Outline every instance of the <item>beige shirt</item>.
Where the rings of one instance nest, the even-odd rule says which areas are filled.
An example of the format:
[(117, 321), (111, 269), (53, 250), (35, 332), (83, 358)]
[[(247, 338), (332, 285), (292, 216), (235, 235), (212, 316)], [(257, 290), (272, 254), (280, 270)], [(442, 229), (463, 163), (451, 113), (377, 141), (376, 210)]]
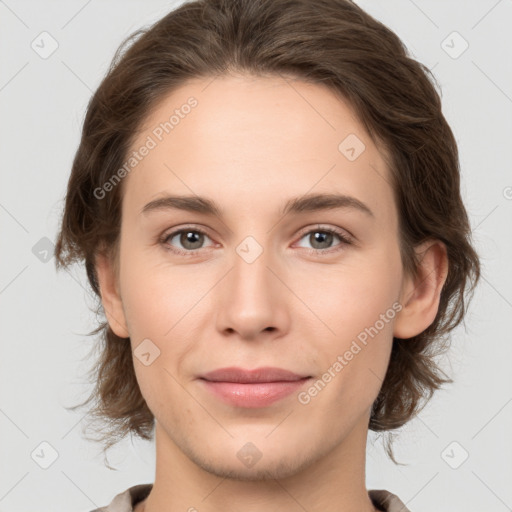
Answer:
[[(141, 484), (129, 488), (116, 496), (114, 498), (109, 505), (96, 509), (90, 512), (132, 512), (135, 505), (146, 498), (151, 490), (153, 484)], [(397, 496), (385, 490), (369, 490), (368, 493), (375, 507), (384, 512), (411, 512)]]

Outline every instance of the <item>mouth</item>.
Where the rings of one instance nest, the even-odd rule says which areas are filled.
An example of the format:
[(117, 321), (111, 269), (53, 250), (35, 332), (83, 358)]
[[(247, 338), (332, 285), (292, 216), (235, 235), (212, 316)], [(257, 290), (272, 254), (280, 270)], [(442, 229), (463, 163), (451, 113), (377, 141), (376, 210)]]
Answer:
[(210, 382), (227, 382), (247, 384), (258, 383), (285, 382), (295, 382), (312, 376), (307, 375), (301, 375), (281, 368), (271, 367), (263, 367), (250, 370), (234, 367), (228, 367), (211, 371), (199, 377)]
[(265, 367), (252, 370), (231, 367), (214, 370), (199, 377), (205, 388), (217, 398), (230, 405), (245, 408), (259, 408), (268, 406), (288, 396), (310, 380), (311, 376), (300, 375), (290, 371), (279, 368)]

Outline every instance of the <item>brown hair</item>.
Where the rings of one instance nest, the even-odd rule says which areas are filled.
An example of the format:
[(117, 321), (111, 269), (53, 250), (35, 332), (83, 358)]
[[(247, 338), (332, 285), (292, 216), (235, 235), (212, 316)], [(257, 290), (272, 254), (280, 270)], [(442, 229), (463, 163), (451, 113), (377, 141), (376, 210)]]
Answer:
[[(122, 166), (135, 135), (156, 103), (190, 79), (242, 73), (254, 76), (285, 75), (326, 86), (349, 101), (374, 142), (385, 149), (399, 215), (400, 249), (405, 272), (416, 275), (418, 264), (413, 248), (427, 239), (441, 240), (447, 248), (449, 267), (436, 318), (425, 331), (408, 340), (394, 338), (391, 357), (385, 379), (372, 408), (369, 430), (388, 431), (399, 428), (416, 415), (442, 384), (452, 382), (438, 367), (434, 359), (448, 349), (447, 334), (462, 321), (467, 307), (466, 292), (472, 296), (480, 275), (479, 259), (472, 246), (469, 221), (460, 194), (458, 150), (454, 136), (441, 111), (441, 102), (428, 68), (411, 58), (398, 36), (349, 0), (199, 0), (182, 4), (148, 29), (137, 31), (119, 47), (108, 72), (89, 103), (80, 142), (69, 179), (61, 228), (56, 244), (56, 267), (66, 267), (76, 261), (84, 261), (88, 279), (98, 299), (100, 295), (93, 259), (102, 246), (117, 258), (121, 218), (122, 182), (100, 200), (93, 194)], [(128, 434), (152, 440), (155, 419), (142, 396), (135, 375), (130, 342), (115, 335), (105, 320), (90, 335), (100, 333), (100, 356), (92, 370), (95, 390), (79, 407), (92, 402), (90, 416), (100, 420), (100, 440), (106, 443), (104, 452)], [(392, 432), (388, 432), (386, 451), (395, 463), (391, 446)], [(96, 313), (103, 312), (100, 299)]]

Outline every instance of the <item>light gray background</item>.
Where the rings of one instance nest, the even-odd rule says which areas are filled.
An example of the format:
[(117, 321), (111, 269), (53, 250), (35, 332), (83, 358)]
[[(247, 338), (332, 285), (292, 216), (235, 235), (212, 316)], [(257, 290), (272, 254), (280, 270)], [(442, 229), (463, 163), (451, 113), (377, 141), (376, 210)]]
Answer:
[[(94, 339), (84, 335), (94, 327), (93, 298), (80, 267), (56, 275), (53, 258), (44, 263), (44, 236), (54, 243), (66, 185), (88, 98), (101, 80), (119, 43), (132, 31), (159, 19), (180, 2), (130, 0), (0, 1), (0, 167), (1, 177), (0, 200), (1, 250), (0, 289), (1, 333), (0, 376), (0, 511), (87, 511), (110, 502), (114, 495), (132, 485), (154, 481), (154, 446), (150, 443), (126, 441), (110, 452), (110, 459), (119, 471), (104, 468), (98, 446), (81, 438), (82, 412), (74, 414), (64, 410), (89, 394), (83, 380), (90, 363), (84, 359)], [(441, 87), (444, 111), (459, 143), (462, 169), (462, 191), (483, 265), (483, 277), (463, 327), (454, 332), (453, 347), (442, 365), (456, 382), (438, 393), (420, 416), (403, 428), (395, 444), (397, 458), (408, 465), (397, 467), (385, 457), (380, 437), (370, 432), (367, 456), (367, 488), (385, 488), (397, 494), (414, 512), (473, 511), (500, 512), (512, 509), (512, 372), (512, 345), (508, 321), (512, 313), (511, 241), (512, 203), (511, 141), (512, 79), (512, 2), (508, 0), (457, 1), (359, 0), (361, 6), (398, 33), (416, 58), (433, 69)], [(42, 31), (48, 31), (60, 46), (45, 60), (30, 47)], [(46, 470), (40, 467), (51, 451), (39, 443), (48, 442), (59, 456)], [(452, 58), (464, 42), (451, 32), (457, 31), (470, 45), (458, 58)], [(465, 451), (470, 455), (457, 469), (451, 468), (463, 459)]]

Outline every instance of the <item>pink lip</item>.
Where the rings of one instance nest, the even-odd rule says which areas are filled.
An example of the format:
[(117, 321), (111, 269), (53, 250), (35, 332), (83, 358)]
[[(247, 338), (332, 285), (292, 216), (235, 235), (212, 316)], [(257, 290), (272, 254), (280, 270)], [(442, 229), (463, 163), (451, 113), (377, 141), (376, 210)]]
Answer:
[(215, 394), (225, 402), (236, 406), (250, 408), (265, 407), (287, 396), (300, 387), (311, 377), (302, 376), (280, 368), (265, 367), (252, 370), (244, 370), (239, 368), (231, 367), (217, 370), (205, 374), (199, 378), (209, 391)]

